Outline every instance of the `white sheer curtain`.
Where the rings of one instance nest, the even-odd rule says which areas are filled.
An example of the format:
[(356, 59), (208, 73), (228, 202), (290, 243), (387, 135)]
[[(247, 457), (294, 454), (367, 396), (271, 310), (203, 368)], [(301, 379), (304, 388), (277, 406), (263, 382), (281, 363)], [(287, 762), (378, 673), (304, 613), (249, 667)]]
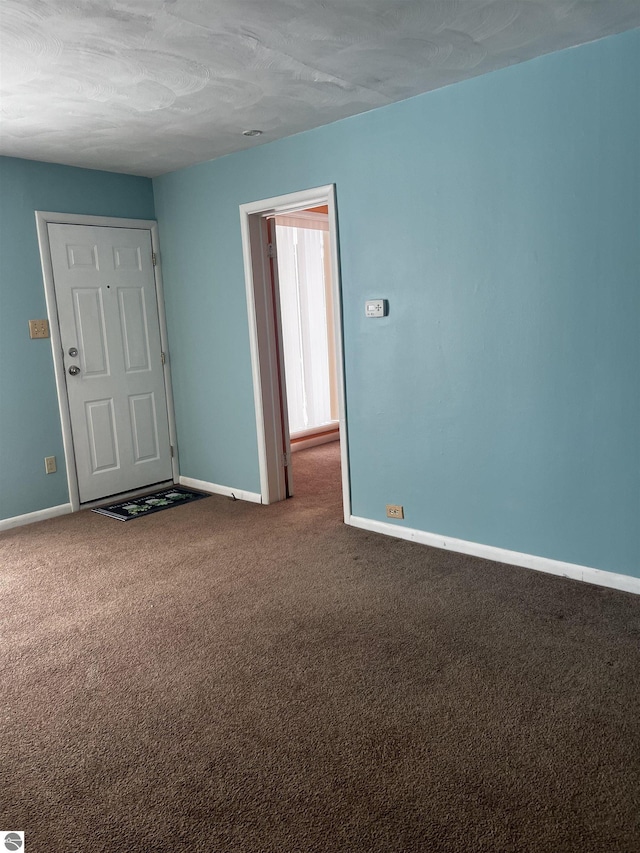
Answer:
[(334, 357), (328, 329), (328, 320), (331, 316), (331, 288), (325, 272), (328, 268), (325, 264), (325, 243), (329, 233), (304, 222), (304, 228), (282, 223), (296, 221), (294, 216), (276, 217), (276, 238), (285, 371), (290, 433), (294, 435), (303, 431), (322, 427), (337, 420)]

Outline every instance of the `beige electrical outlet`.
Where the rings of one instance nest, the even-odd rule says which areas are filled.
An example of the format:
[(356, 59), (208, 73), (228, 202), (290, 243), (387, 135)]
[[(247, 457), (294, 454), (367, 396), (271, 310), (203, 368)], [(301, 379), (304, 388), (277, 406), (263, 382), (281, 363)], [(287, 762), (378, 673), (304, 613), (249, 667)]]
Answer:
[(404, 519), (404, 513), (403, 506), (399, 505), (386, 505), (386, 513), (387, 517), (397, 519)]
[(47, 474), (51, 474), (57, 472), (56, 457), (54, 456), (45, 457), (45, 469)]
[(48, 320), (44, 319), (42, 320), (30, 320), (29, 325), (30, 339), (49, 338), (50, 335), (49, 330), (49, 325)]

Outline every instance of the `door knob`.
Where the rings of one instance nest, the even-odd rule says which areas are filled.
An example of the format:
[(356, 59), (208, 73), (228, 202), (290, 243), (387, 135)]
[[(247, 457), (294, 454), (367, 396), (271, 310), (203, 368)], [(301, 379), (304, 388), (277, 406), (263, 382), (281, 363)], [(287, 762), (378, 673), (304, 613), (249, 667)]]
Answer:
[(69, 367), (68, 371), (70, 375), (74, 376), (79, 374), (80, 373), (80, 369), (77, 365), (73, 365)]

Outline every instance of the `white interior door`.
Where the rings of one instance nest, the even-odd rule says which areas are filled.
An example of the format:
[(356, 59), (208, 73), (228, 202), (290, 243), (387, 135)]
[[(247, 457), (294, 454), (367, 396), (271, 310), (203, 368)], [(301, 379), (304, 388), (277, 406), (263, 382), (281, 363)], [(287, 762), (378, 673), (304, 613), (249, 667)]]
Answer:
[(171, 452), (156, 292), (153, 269), (150, 231), (142, 229), (48, 223), (50, 248), (80, 499), (82, 503), (172, 480)]

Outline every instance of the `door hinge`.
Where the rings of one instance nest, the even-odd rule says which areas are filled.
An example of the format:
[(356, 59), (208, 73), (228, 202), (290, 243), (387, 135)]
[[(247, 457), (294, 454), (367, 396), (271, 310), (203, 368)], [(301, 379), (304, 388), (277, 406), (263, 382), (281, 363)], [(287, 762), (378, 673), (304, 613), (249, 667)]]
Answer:
[(276, 257), (276, 247), (274, 243), (271, 242), (267, 244), (267, 254), (268, 258), (272, 259)]
[(173, 459), (174, 456), (174, 446), (171, 445), (170, 448), (170, 454)]
[(287, 468), (290, 464), (290, 453), (284, 451), (283, 456), (283, 466)]
[(157, 254), (154, 252), (152, 252), (152, 264), (155, 268), (157, 265)]
[(166, 357), (165, 352), (161, 352), (161, 361), (163, 366), (165, 365), (166, 361)]

